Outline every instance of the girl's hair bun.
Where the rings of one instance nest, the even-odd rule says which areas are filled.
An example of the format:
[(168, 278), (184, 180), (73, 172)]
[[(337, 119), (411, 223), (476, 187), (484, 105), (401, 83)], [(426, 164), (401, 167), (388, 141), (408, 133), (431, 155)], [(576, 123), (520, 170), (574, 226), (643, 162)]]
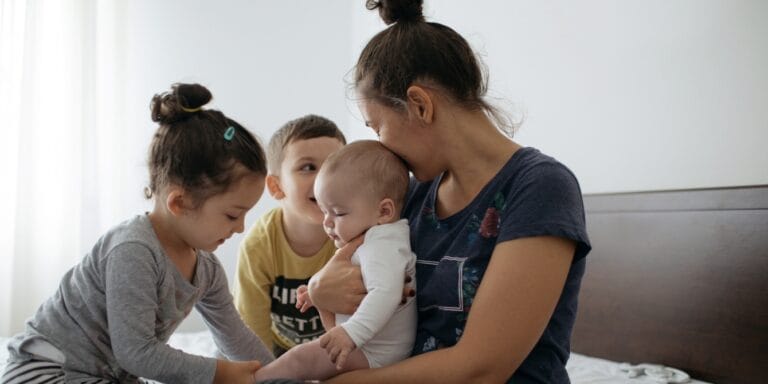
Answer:
[(184, 119), (200, 111), (204, 105), (208, 103), (212, 98), (211, 92), (205, 87), (199, 84), (191, 84), (177, 83), (172, 85), (171, 91), (154, 95), (151, 102), (151, 117), (153, 121), (163, 124), (170, 123)]
[(383, 21), (388, 25), (398, 22), (415, 22), (424, 21), (423, 12), (422, 13), (423, 0), (366, 0), (366, 9), (373, 10), (377, 9)]

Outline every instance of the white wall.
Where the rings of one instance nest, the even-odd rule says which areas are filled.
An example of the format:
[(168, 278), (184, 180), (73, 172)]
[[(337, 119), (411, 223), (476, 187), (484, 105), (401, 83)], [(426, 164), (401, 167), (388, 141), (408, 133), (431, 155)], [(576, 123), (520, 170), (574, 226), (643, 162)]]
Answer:
[[(426, 19), (449, 25), (470, 41), (490, 69), (491, 96), (503, 97), (517, 114), (525, 114), (526, 120), (515, 139), (525, 145), (534, 146), (564, 162), (578, 175), (584, 193), (710, 187), (768, 183), (768, 94), (768, 2), (761, 0), (666, 0), (616, 1), (612, 0), (488, 1), (435, 0), (426, 2)], [(355, 12), (355, 36), (362, 40), (384, 27), (375, 12), (364, 12), (361, 5)]]
[[(768, 2), (723, 0), (565, 1), (485, 1), (433, 0), (427, 2), (427, 19), (447, 24), (466, 37), (481, 54), (490, 71), (491, 96), (503, 98), (512, 111), (527, 117), (515, 140), (537, 148), (561, 160), (578, 175), (584, 192), (627, 191), (757, 184), (768, 184), (768, 152), (763, 149), (768, 137)], [(215, 96), (214, 105), (258, 134), (266, 142), (274, 130), (287, 120), (308, 113), (319, 113), (336, 121), (351, 139), (374, 137), (361, 123), (354, 103), (349, 100), (344, 79), (366, 41), (384, 27), (376, 13), (364, 10), (363, 1), (176, 1), (135, 0), (121, 4), (125, 32), (123, 49), (117, 53), (122, 75), (129, 86), (124, 98), (124, 129), (144, 130), (142, 142), (128, 142), (122, 150), (134, 166), (126, 170), (126, 188), (135, 188), (137, 198), (125, 206), (126, 215), (149, 208), (135, 180), (147, 181), (144, 157), (154, 127), (149, 118), (148, 104), (151, 95), (178, 81), (197, 81), (209, 86)], [(236, 236), (217, 251), (231, 278), (234, 274), (236, 248), (242, 236)], [(276, 204), (267, 195), (248, 216), (247, 225)], [(183, 330), (201, 329), (200, 319), (194, 317), (182, 326)]]
[[(349, 58), (348, 25), (351, 10), (345, 2), (265, 1), (232, 0), (224, 1), (172, 1), (135, 0), (121, 4), (125, 30), (122, 71), (129, 86), (125, 98), (125, 129), (139, 129), (144, 131), (142, 142), (129, 143), (130, 153), (126, 155), (135, 166), (127, 177), (133, 184), (137, 199), (126, 207), (126, 216), (149, 208), (149, 204), (141, 199), (141, 185), (135, 185), (137, 180), (147, 183), (145, 156), (152, 133), (156, 127), (150, 120), (148, 105), (153, 94), (168, 89), (172, 82), (198, 82), (209, 87), (215, 97), (210, 107), (219, 109), (251, 130), (266, 144), (273, 132), (288, 120), (310, 113), (320, 114), (334, 120), (347, 133), (347, 118), (346, 87), (342, 79), (351, 66)], [(236, 235), (216, 251), (230, 277), (234, 276), (237, 247), (243, 235)], [(247, 228), (263, 213), (277, 205), (266, 193), (263, 198), (246, 217)], [(196, 314), (181, 326), (181, 330), (199, 329), (203, 326)]]

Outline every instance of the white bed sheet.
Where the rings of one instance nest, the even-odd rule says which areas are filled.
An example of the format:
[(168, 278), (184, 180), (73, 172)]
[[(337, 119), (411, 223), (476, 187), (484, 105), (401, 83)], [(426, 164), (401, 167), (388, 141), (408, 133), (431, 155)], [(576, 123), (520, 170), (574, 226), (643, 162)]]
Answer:
[[(695, 380), (679, 380), (686, 377), (681, 371), (661, 366), (646, 364), (640, 364), (634, 365), (586, 356), (572, 352), (567, 368), (572, 384), (651, 384), (668, 383), (711, 384)], [(215, 357), (217, 353), (215, 345), (208, 331), (189, 333), (177, 333), (172, 336), (169, 343), (172, 347), (194, 354), (211, 357)], [(4, 367), (8, 356), (7, 347), (8, 338), (0, 338), (0, 367)]]

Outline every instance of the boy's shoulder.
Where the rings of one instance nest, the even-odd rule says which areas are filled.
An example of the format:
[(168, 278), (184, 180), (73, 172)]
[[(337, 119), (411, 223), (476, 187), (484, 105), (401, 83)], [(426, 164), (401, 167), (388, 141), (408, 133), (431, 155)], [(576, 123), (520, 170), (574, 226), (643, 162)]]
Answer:
[(278, 207), (269, 211), (260, 217), (248, 231), (243, 240), (243, 246), (248, 247), (259, 247), (281, 241), (284, 238), (282, 220), (282, 208)]

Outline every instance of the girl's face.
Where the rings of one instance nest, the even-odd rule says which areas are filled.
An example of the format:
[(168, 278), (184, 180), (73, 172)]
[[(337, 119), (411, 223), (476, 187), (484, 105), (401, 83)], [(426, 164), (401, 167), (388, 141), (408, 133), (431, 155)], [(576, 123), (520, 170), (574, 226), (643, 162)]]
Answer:
[(433, 140), (430, 136), (431, 128), (420, 123), (417, 118), (413, 117), (406, 112), (394, 109), (372, 99), (365, 98), (360, 101), (358, 105), (365, 121), (366, 126), (370, 127), (377, 135), (381, 143), (404, 160), (409, 169), (418, 180), (423, 181), (432, 180), (443, 171), (437, 161), (439, 153), (434, 153), (430, 146)]
[(193, 248), (212, 252), (222, 244), (234, 234), (243, 232), (246, 213), (256, 204), (263, 194), (265, 182), (262, 175), (249, 174), (243, 177), (225, 192), (208, 198), (201, 206), (182, 215), (178, 228), (183, 231), (182, 235), (187, 244)]
[(334, 241), (336, 248), (341, 248), (351, 240), (362, 234), (373, 226), (379, 224), (379, 203), (362, 189), (356, 187), (354, 181), (361, 175), (344, 175), (340, 173), (321, 173), (316, 180), (315, 187), (315, 194), (319, 206), (324, 216), (323, 227), (326, 233)]

